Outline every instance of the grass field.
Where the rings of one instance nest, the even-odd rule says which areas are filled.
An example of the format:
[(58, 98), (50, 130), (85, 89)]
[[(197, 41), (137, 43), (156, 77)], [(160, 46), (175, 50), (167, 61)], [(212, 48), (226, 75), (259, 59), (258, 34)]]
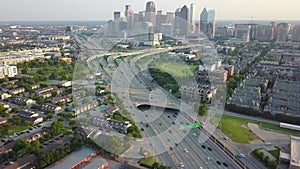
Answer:
[[(248, 122), (253, 123), (254, 123), (259, 125), (261, 129), (269, 129), (270, 131), (291, 135), (300, 136), (300, 132), (292, 130), (280, 128), (280, 126), (275, 124), (268, 123), (251, 120), (227, 115), (223, 115), (221, 119), (218, 127), (222, 130), (221, 131), (235, 142), (240, 143), (248, 144), (250, 140), (251, 141), (254, 140), (259, 139), (258, 137), (253, 134), (250, 130), (251, 129), (246, 128)], [(212, 123), (215, 124), (215, 120), (212, 120)]]
[(199, 66), (195, 65), (191, 65), (175, 64), (155, 64), (155, 67), (172, 75), (172, 76), (181, 77), (190, 76), (194, 76), (194, 69)]
[(268, 151), (271, 155), (272, 153), (272, 156), (274, 156), (278, 162), (279, 158), (280, 152), (280, 149), (277, 149)]
[(140, 159), (138, 163), (143, 164), (145, 164), (147, 166), (152, 166), (154, 164), (155, 160), (153, 156), (148, 157), (142, 158), (141, 161)]
[(29, 126), (21, 125), (17, 125), (15, 126), (11, 126), (8, 131), (8, 135), (10, 135), (14, 133), (19, 132), (24, 130), (29, 129)]

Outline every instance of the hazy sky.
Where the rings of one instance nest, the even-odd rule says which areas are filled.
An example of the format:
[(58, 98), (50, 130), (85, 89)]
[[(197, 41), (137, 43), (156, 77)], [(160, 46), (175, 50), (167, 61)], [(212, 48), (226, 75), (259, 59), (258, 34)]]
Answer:
[[(19, 21), (24, 20), (28, 21), (43, 20), (104, 20), (113, 19), (113, 10), (119, 10), (124, 11), (124, 4), (131, 4), (134, 11), (145, 10), (145, 7), (147, 0), (0, 0), (0, 21)], [(217, 14), (217, 19), (232, 19), (234, 20), (245, 19), (249, 20), (253, 15), (256, 20), (300, 20), (300, 13), (299, 9), (300, 5), (300, 0), (154, 0), (157, 9), (161, 9), (164, 11), (170, 11), (174, 12), (176, 8), (183, 6), (185, 4), (196, 3), (196, 9), (197, 19), (199, 18), (199, 14), (204, 6), (210, 9), (215, 9)]]

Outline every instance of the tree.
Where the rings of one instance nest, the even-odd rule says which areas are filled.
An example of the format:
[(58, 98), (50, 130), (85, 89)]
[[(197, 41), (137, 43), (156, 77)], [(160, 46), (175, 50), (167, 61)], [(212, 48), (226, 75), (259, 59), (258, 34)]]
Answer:
[(22, 74), (27, 74), (28, 73), (28, 69), (27, 68), (23, 68), (21, 71)]
[(46, 118), (48, 119), (52, 119), (53, 117), (52, 113), (48, 113)]
[(5, 108), (0, 102), (0, 112), (1, 114), (5, 112)]
[(60, 122), (55, 121), (55, 122), (52, 123), (50, 129), (50, 133), (54, 135), (58, 135), (63, 133), (64, 129), (64, 127), (62, 123)]
[(78, 123), (74, 120), (71, 120), (69, 123), (70, 126), (75, 127), (77, 124)]
[(14, 116), (13, 119), (13, 124), (18, 125), (22, 124), (21, 123), (21, 118), (18, 116)]
[(199, 105), (198, 114), (200, 116), (206, 116), (208, 112), (208, 108), (206, 104), (201, 104)]
[(30, 151), (36, 154), (38, 154), (40, 151), (40, 147), (41, 145), (39, 141), (37, 140), (33, 142), (30, 147)]
[(13, 150), (17, 152), (18, 151), (22, 149), (28, 149), (30, 146), (30, 144), (27, 140), (23, 139), (18, 139), (13, 147)]

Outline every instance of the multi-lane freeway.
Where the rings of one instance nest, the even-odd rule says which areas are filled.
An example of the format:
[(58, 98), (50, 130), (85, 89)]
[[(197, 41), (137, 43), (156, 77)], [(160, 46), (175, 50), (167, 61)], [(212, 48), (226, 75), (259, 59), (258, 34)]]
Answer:
[[(107, 60), (103, 59), (102, 55), (95, 51), (91, 51), (91, 56), (88, 60), (88, 67), (102, 71), (105, 78), (111, 82), (112, 92), (116, 93), (119, 97), (123, 99), (125, 105), (131, 114), (133, 118), (143, 133), (144, 138), (135, 142), (129, 150), (123, 156), (138, 157), (138, 151), (141, 146), (146, 147), (152, 151), (158, 161), (173, 168), (187, 168), (191, 169), (196, 168), (241, 168), (231, 158), (205, 134), (200, 129), (195, 129), (179, 130), (180, 125), (189, 125), (195, 122), (195, 114), (189, 115), (181, 111), (178, 111), (182, 105), (182, 103), (170, 95), (156, 84), (152, 82), (135, 67), (135, 63), (139, 58), (172, 50), (172, 48), (167, 49), (157, 49), (145, 50), (145, 55), (139, 52), (130, 55), (138, 55), (131, 60), (126, 58), (119, 64), (118, 68), (110, 67), (107, 61), (112, 62), (112, 59)], [(153, 106), (148, 110), (139, 109), (136, 105), (140, 104), (141, 102), (150, 105), (158, 105), (155, 107)], [(170, 104), (179, 109), (162, 109)], [(90, 44), (86, 41), (84, 47), (95, 47), (95, 44)], [(98, 66), (100, 61), (102, 67)], [(254, 166), (255, 163), (248, 163)]]

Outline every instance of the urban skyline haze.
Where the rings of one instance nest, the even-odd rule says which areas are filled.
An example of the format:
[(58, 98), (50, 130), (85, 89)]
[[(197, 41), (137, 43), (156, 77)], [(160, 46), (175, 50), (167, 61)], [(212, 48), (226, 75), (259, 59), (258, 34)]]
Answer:
[[(145, 10), (146, 4), (149, 0), (120, 0), (116, 1), (104, 0), (45, 0), (42, 1), (38, 0), (28, 0), (24, 1), (16, 0), (2, 0), (0, 8), (0, 21), (37, 21), (60, 20), (106, 20), (113, 19), (113, 11), (124, 11), (125, 4), (130, 4), (134, 12)], [(250, 20), (252, 16), (256, 20), (300, 20), (300, 15), (297, 14), (300, 4), (300, 0), (288, 0), (284, 1), (274, 0), (200, 0), (172, 0), (172, 4), (169, 0), (154, 0), (157, 10), (169, 11), (174, 12), (178, 8), (184, 5), (189, 6), (193, 2), (196, 6), (196, 20), (199, 20), (200, 12), (205, 7), (209, 9), (214, 9), (217, 11), (216, 15), (218, 20), (234, 19), (245, 20)]]

